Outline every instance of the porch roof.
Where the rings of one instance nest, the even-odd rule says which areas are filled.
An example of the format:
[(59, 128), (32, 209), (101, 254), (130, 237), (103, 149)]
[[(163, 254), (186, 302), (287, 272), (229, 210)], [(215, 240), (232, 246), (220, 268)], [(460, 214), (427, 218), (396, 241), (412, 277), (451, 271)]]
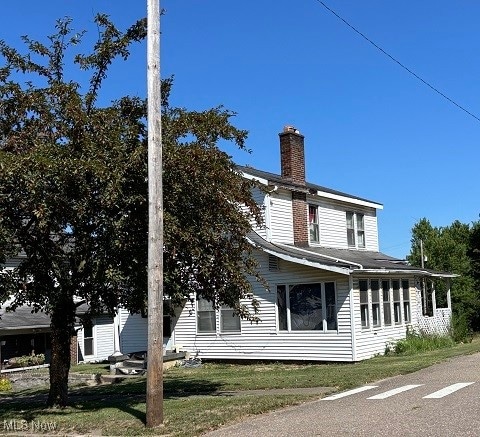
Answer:
[(0, 307), (0, 332), (27, 329), (42, 329), (49, 328), (51, 321), (49, 316), (43, 312), (32, 312), (34, 307), (26, 306), (27, 305), (18, 307), (14, 312), (6, 312), (6, 306)]
[(379, 252), (360, 250), (340, 249), (324, 247), (298, 247), (290, 244), (276, 243), (267, 241), (255, 232), (251, 232), (248, 237), (252, 244), (259, 249), (284, 260), (346, 275), (355, 274), (374, 274), (378, 275), (405, 274), (432, 277), (452, 278), (459, 275), (445, 272), (441, 272), (410, 266), (405, 260), (401, 260)]

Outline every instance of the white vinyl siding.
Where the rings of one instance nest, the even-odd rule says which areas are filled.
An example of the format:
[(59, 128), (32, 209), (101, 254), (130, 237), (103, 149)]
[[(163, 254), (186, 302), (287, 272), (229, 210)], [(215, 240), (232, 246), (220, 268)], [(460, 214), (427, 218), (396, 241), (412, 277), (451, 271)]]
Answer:
[(289, 244), (293, 244), (293, 217), (291, 192), (286, 190), (279, 190), (276, 192), (271, 193), (270, 198), (269, 212), (270, 218), (270, 227), (269, 231), (271, 236), (272, 241)]
[(147, 350), (147, 334), (148, 326), (146, 317), (143, 317), (139, 314), (130, 314), (127, 310), (123, 309), (120, 312), (120, 344), (121, 352), (125, 354)]
[(364, 214), (365, 241), (366, 244), (365, 249), (369, 251), (379, 251), (378, 234), (378, 225), (377, 218), (375, 214), (367, 214), (365, 211)]
[[(262, 267), (261, 273), (271, 287), (271, 291), (265, 290), (259, 283), (253, 282), (255, 296), (260, 304), (260, 316), (261, 320), (258, 324), (241, 320), (241, 333), (222, 334), (219, 330), (215, 335), (196, 335), (196, 317), (190, 302), (186, 304), (178, 319), (175, 329), (176, 342), (192, 353), (198, 352), (201, 358), (210, 359), (297, 360), (340, 361), (352, 361), (352, 338), (350, 328), (349, 294), (348, 277), (297, 264), (282, 261), (282, 270), (268, 271), (268, 255), (262, 252), (257, 252), (258, 259)], [(276, 286), (281, 284), (312, 283), (317, 282), (334, 282), (336, 287), (338, 329), (329, 331), (296, 331), (286, 332), (278, 329)]]
[[(114, 352), (113, 325), (113, 319), (106, 316), (101, 316), (93, 320), (93, 325), (91, 331), (87, 328), (87, 333), (88, 335), (92, 334), (91, 340), (85, 338), (85, 329), (81, 328), (78, 332), (77, 337), (78, 346), (80, 350), (79, 361), (90, 362), (101, 361), (105, 360)], [(88, 349), (92, 350), (94, 354), (88, 354), (87, 356)], [(85, 345), (87, 345), (87, 350), (85, 349)]]
[(264, 239), (268, 239), (267, 230), (268, 225), (269, 227), (268, 219), (269, 221), (268, 207), (266, 202), (269, 202), (269, 198), (260, 188), (254, 187), (252, 191), (252, 196), (254, 200), (263, 210), (263, 216), (264, 222), (263, 226), (258, 226), (256, 222), (252, 219), (251, 223), (254, 230)]
[(336, 209), (332, 205), (323, 204), (319, 206), (319, 216), (320, 238), (320, 245), (327, 247), (343, 248), (347, 248), (344, 223), (345, 223), (345, 211)]
[(109, 356), (113, 354), (114, 350), (114, 340), (113, 319), (107, 316), (103, 316), (95, 319), (96, 337), (96, 360), (106, 360)]

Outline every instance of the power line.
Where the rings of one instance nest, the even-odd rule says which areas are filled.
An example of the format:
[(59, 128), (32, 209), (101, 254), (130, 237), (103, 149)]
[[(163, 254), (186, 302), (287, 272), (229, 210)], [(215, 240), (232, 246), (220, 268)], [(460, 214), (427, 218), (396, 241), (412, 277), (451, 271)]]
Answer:
[(466, 113), (475, 119), (480, 122), (480, 118), (471, 112), (461, 105), (456, 102), (413, 71), (402, 63), (397, 59), (369, 38), (363, 33), (351, 24), (328, 6), (321, 0), (315, 0), (322, 6), (340, 20), (351, 29), (398, 65), (409, 73), (425, 85), (458, 108)]

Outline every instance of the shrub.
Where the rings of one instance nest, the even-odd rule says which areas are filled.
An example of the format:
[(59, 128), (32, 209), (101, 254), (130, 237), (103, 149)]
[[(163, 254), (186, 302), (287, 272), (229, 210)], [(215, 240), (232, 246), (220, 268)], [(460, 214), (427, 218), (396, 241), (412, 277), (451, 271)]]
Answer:
[(454, 313), (452, 319), (450, 333), (453, 339), (457, 342), (471, 342), (473, 336), (468, 322), (467, 315), (463, 314), (458, 315)]
[(9, 391), (13, 388), (12, 387), (11, 381), (6, 378), (1, 378), (0, 376), (0, 392), (4, 392)]
[(412, 331), (407, 331), (406, 338), (393, 342), (388, 343), (385, 352), (387, 354), (407, 355), (427, 351), (451, 347), (456, 343), (451, 336), (445, 335), (438, 335), (419, 333)]
[(45, 355), (43, 354), (38, 354), (36, 355), (27, 355), (13, 358), (10, 360), (11, 367), (26, 367), (31, 366), (40, 365), (45, 363)]

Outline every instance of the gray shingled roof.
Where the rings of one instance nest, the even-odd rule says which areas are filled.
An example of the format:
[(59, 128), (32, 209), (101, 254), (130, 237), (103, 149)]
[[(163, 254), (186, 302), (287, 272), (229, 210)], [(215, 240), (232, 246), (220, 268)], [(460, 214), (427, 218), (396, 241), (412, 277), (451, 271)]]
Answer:
[(265, 179), (272, 185), (277, 185), (296, 189), (305, 190), (322, 191), (331, 194), (341, 196), (352, 199), (381, 205), (380, 203), (353, 195), (338, 191), (319, 185), (307, 182), (305, 186), (291, 182), (285, 179), (280, 175), (263, 171), (247, 166), (241, 166), (237, 165), (236, 167), (238, 171), (249, 174), (255, 177)]
[(269, 242), (264, 239), (255, 232), (251, 232), (248, 237), (255, 246), (260, 249), (284, 259), (302, 264), (306, 262), (319, 268), (336, 271), (345, 274), (360, 274), (364, 272), (371, 274), (389, 274), (394, 273), (413, 274), (422, 276), (445, 277), (454, 277), (458, 275), (442, 272), (438, 272), (431, 270), (410, 266), (404, 261), (379, 252), (362, 250), (341, 249), (322, 247), (298, 247), (291, 245)]
[[(0, 332), (8, 330), (31, 329), (49, 328), (51, 320), (49, 316), (43, 312), (32, 312), (33, 307), (25, 305), (18, 307), (14, 312), (6, 311), (6, 305), (0, 308)], [(77, 315), (80, 315), (84, 313), (88, 310), (88, 304), (83, 303), (76, 310)]]
[(32, 312), (32, 307), (28, 306), (22, 306), (17, 308), (14, 312), (7, 312), (5, 307), (0, 307), (0, 331), (5, 330), (21, 329), (46, 328), (50, 327), (50, 317), (42, 312)]

